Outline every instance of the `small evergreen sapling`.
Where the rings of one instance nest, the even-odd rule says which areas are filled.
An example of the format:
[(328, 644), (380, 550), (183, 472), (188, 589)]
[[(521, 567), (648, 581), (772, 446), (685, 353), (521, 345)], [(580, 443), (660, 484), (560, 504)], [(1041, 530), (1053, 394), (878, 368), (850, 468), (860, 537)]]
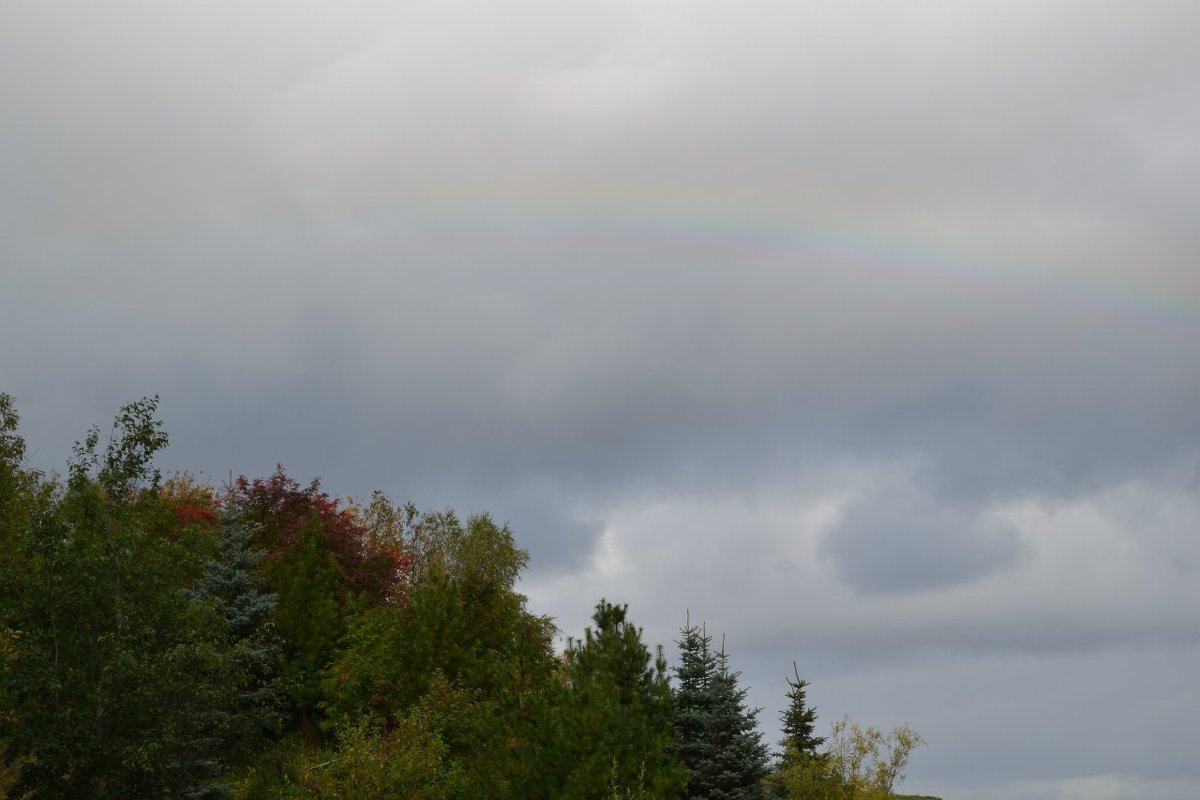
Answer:
[(799, 677), (797, 665), (793, 663), (795, 679), (787, 678), (789, 689), (785, 695), (789, 700), (789, 706), (781, 715), (783, 738), (781, 742), (786, 751), (790, 749), (799, 754), (816, 755), (818, 747), (826, 741), (825, 737), (815, 736), (816, 709), (807, 706), (805, 689), (810, 684)]

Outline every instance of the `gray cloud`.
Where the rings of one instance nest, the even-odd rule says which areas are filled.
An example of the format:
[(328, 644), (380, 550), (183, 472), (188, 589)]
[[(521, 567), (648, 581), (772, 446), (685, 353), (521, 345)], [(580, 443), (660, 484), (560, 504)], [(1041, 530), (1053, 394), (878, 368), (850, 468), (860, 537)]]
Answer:
[(1006, 521), (985, 518), (977, 509), (958, 509), (944, 499), (916, 493), (906, 488), (889, 488), (849, 501), (836, 525), (827, 533), (820, 552), (831, 560), (842, 578), (862, 591), (887, 593), (939, 588), (982, 578), (1014, 565), (1024, 552), (1016, 528)]
[[(326, 6), (262, 1), (188, 8), (135, 2), (7, 4), (0, 15), (0, 389), (16, 395), (35, 462), (61, 467), (73, 440), (129, 399), (158, 392), (173, 443), (163, 466), (263, 475), (278, 462), (344, 496), (382, 488), (397, 500), (494, 512), (533, 554), (530, 597), (577, 635), (600, 594), (628, 603), (658, 641), (669, 641), (688, 607), (728, 633), (768, 707), (798, 650), (838, 686), (821, 708), (900, 716), (870, 687), (911, 680), (891, 660), (945, 658), (911, 694), (934, 732), (969, 728), (936, 686), (982, 659), (1032, 658), (1001, 701), (1015, 712), (976, 746), (956, 736), (953, 759), (972, 766), (1038, 716), (1032, 685), (1122, 646), (1162, 653), (1078, 678), (1088, 692), (1127, 666), (1165, 742), (1184, 728), (1152, 686), (1171, 683), (1171, 648), (1194, 649), (1200, 444), (1200, 273), (1196, 272), (1198, 11), (1191, 3), (904, 3), (881, 5), (688, 2), (387, 4), (365, 0)], [(1044, 741), (1047, 769), (1027, 785), (1014, 755), (981, 786), (953, 777), (977, 796), (1067, 797), (1072, 790), (1172, 792), (1182, 756), (1079, 758)], [(1088, 717), (1084, 700), (1060, 712)]]

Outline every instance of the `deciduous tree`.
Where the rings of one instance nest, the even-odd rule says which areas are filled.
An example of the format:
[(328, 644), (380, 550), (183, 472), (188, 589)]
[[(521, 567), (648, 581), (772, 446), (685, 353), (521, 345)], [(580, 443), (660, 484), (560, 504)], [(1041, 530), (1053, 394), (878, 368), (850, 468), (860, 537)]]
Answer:
[(183, 590), (201, 574), (209, 532), (191, 523), (181, 524), (157, 490), (159, 476), (152, 467), (153, 455), (167, 443), (152, 398), (123, 407), (101, 454), (98, 429), (92, 429), (76, 450), (67, 486), (13, 532), (22, 570), (3, 577), (7, 624), (13, 633), (5, 687), (11, 707), (7, 758), (23, 762), (12, 796), (34, 798), (103, 798), (203, 796), (215, 787), (225, 732), (212, 725), (212, 711), (226, 701), (225, 687), (236, 667), (217, 611), (186, 597)]
[(912, 752), (917, 747), (925, 743), (924, 739), (907, 724), (895, 726), (888, 734), (872, 726), (863, 726), (846, 716), (832, 725), (827, 752), (828, 767), (837, 784), (844, 788), (847, 796), (856, 800), (872, 800), (889, 797), (896, 785), (902, 781)]
[(349, 624), (341, 652), (325, 675), (331, 726), (344, 727), (363, 717), (372, 718), (386, 731), (418, 708), (448, 748), (448, 757), (462, 764), (466, 778), (480, 797), (521, 798), (546, 797), (544, 787), (553, 781), (555, 772), (546, 768), (547, 759), (557, 746), (550, 700), (556, 666), (551, 647), (554, 630), (551, 620), (529, 613), (525, 599), (513, 587), (528, 554), (516, 546), (510, 530), (485, 515), (473, 515), (463, 523), (449, 510), (414, 520), (408, 544), (416, 560), (405, 602), (386, 604), (367, 609)]

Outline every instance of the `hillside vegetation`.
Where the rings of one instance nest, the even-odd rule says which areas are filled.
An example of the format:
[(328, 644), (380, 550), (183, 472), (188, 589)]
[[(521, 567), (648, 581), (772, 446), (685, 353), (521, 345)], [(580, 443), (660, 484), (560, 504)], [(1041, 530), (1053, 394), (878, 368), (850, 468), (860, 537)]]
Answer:
[(12, 399), (0, 396), (0, 797), (28, 800), (112, 798), (438, 799), (828, 798), (842, 800), (891, 796), (920, 737), (904, 725), (886, 732), (842, 718), (821, 738), (798, 669), (788, 678), (780, 758), (771, 756), (730, 655), (700, 625), (684, 620), (673, 666), (661, 648), (646, 644), (626, 605), (599, 599), (589, 628), (559, 651), (552, 619), (534, 614), (514, 587), (529, 558), (508, 528), (484, 513), (461, 517), (449, 510), (422, 512), (375, 493), (367, 500), (339, 500), (283, 471), (213, 487), (184, 474), (164, 479), (152, 464), (168, 440), (152, 397), (122, 407), (109, 434), (86, 431), (62, 477), (29, 469)]

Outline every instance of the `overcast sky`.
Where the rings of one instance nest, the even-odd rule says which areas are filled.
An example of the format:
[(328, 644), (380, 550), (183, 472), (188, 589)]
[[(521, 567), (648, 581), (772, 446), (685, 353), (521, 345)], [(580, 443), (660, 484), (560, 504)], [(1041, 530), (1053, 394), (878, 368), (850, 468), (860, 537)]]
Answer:
[(725, 641), (773, 742), (794, 660), (825, 727), (843, 714), (884, 727), (907, 721), (930, 742), (911, 761), (908, 790), (967, 800), (1194, 799), (1200, 790), (1200, 265), (1200, 7), (1192, 2), (889, 2), (713, 0), (45, 1), (0, 4), (0, 390), (15, 395), (35, 465), (61, 468), (89, 424), (106, 425), (121, 403), (157, 392), (172, 444), (160, 464), (221, 478), (270, 473), (276, 462), (344, 497), (382, 489), (396, 500), (505, 518), (533, 559), (522, 585), (533, 607), (578, 637), (599, 597), (626, 603), (649, 640), (669, 646), (688, 612)]

